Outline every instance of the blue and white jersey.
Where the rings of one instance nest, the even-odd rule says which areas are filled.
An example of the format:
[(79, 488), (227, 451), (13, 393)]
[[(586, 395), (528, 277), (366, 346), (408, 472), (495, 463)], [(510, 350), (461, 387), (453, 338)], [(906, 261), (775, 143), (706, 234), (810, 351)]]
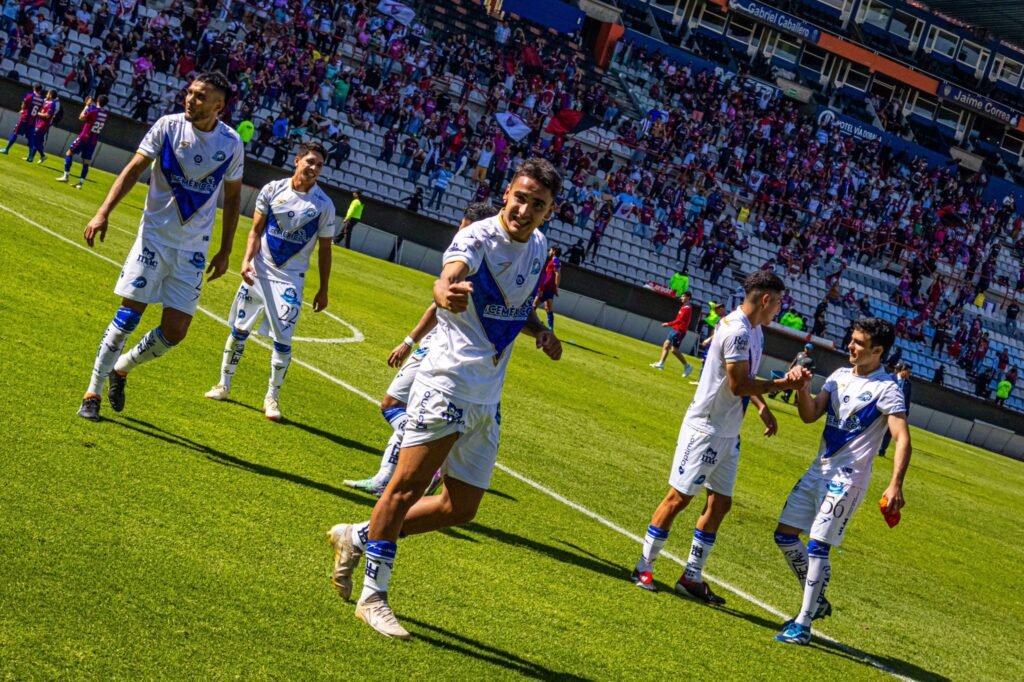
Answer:
[(235, 131), (219, 120), (211, 132), (202, 132), (185, 120), (184, 113), (161, 117), (150, 129), (136, 151), (153, 160), (150, 183), (139, 231), (149, 240), (178, 249), (206, 253), (212, 233), (218, 198), (224, 181), (236, 181), (242, 178), (244, 158), (243, 142)]
[(461, 260), (470, 268), (467, 279), (473, 286), (470, 305), (465, 312), (457, 314), (439, 308), (437, 312), (438, 324), (418, 379), (427, 385), (464, 400), (479, 404), (499, 403), (506, 370), (513, 343), (533, 311), (533, 303), (547, 254), (547, 240), (539, 230), (534, 231), (526, 243), (511, 240), (500, 214), (477, 222), (458, 232), (443, 257), (444, 265)]
[(308, 268), (311, 254), (319, 238), (333, 238), (335, 234), (335, 207), (324, 191), (316, 184), (306, 193), (296, 191), (292, 186), (292, 178), (284, 178), (266, 184), (258, 194), (255, 210), (267, 216), (265, 229), (262, 236), (258, 259), (272, 274), (283, 275), (291, 279), (302, 276)]
[(810, 472), (823, 477), (840, 479), (864, 488), (870, 480), (872, 465), (888, 425), (888, 415), (906, 412), (904, 397), (893, 377), (881, 368), (867, 376), (857, 376), (849, 366), (836, 371), (828, 377), (822, 389), (830, 394), (825, 423), (818, 455), (810, 467)]
[(761, 362), (764, 344), (763, 332), (759, 326), (754, 327), (741, 309), (738, 308), (717, 323), (701, 372), (696, 392), (684, 418), (684, 423), (700, 432), (722, 438), (739, 436), (747, 400), (733, 394), (730, 388), (726, 371), (726, 364), (748, 361), (748, 376), (756, 377)]

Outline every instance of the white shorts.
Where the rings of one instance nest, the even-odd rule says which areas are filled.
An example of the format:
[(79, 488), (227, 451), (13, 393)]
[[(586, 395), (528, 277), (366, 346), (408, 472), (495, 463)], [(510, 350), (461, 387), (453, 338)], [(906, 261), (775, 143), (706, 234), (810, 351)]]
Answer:
[(737, 446), (738, 437), (715, 437), (694, 429), (684, 423), (681, 427), (669, 480), (669, 485), (686, 496), (695, 496), (702, 486), (713, 492), (732, 497), (738, 468), (739, 452)]
[(402, 442), (403, 448), (429, 443), (454, 433), (460, 434), (449, 453), (445, 465), (447, 475), (481, 489), (488, 489), (496, 462), (499, 440), (500, 404), (483, 405), (452, 398), (436, 388), (429, 387), (420, 381), (415, 381), (412, 386), (407, 409), (408, 417)]
[(849, 521), (861, 503), (865, 494), (865, 489), (842, 480), (826, 478), (807, 472), (796, 484), (788, 497), (779, 519), (780, 524), (791, 526), (807, 532), (810, 538), (834, 546), (840, 545)]
[(302, 308), (303, 279), (297, 277), (291, 280), (278, 276), (272, 276), (257, 269), (257, 275), (253, 285), (248, 285), (243, 280), (236, 295), (229, 317), (234, 328), (246, 332), (252, 332), (263, 314), (258, 333), (270, 337), (277, 343), (290, 345)]
[(427, 348), (421, 348), (414, 351), (406, 363), (399, 369), (388, 388), (386, 392), (387, 395), (404, 404), (408, 404), (410, 392), (415, 379), (422, 365), (421, 360), (426, 356)]
[(129, 252), (114, 290), (121, 297), (147, 304), (160, 303), (165, 307), (174, 309), (194, 316), (202, 289), (206, 259), (205, 253), (181, 250), (152, 242), (139, 235)]

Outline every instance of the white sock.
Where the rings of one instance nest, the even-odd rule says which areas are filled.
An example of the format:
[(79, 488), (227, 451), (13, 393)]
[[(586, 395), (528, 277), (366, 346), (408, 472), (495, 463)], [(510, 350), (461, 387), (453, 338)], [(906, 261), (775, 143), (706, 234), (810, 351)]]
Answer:
[(367, 542), (366, 551), (366, 572), (360, 602), (364, 601), (376, 592), (387, 592), (396, 554), (397, 548), (396, 543), (385, 541), (371, 541)]
[(393, 475), (397, 465), (401, 448), (403, 433), (402, 431), (395, 431), (389, 440), (387, 445), (384, 450), (378, 472), (373, 477), (376, 484), (383, 486), (387, 484)]
[(808, 549), (808, 568), (801, 609), (796, 622), (809, 627), (817, 610), (820, 598), (828, 584), (831, 574), (829, 554), (830, 546), (811, 539)]
[(668, 538), (669, 531), (650, 524), (645, 535), (641, 557), (636, 566), (636, 570), (640, 572), (648, 572), (652, 571), (654, 562), (657, 558), (662, 550)]
[(808, 569), (808, 549), (799, 536), (776, 532), (774, 537), (776, 543), (801, 586), (805, 585)]
[(274, 345), (271, 358), (271, 370), (268, 388), (268, 396), (277, 399), (289, 365), (291, 360), (291, 346), (274, 342)]
[(135, 347), (120, 356), (116, 362), (114, 369), (121, 373), (127, 373), (138, 366), (165, 354), (176, 345), (168, 342), (164, 337), (160, 327), (156, 327), (145, 335)]
[(226, 388), (230, 389), (232, 378), (243, 354), (249, 333), (232, 330), (226, 341), (222, 359), (220, 383)]
[(689, 559), (688, 559), (683, 576), (687, 580), (695, 582), (703, 582), (702, 571), (716, 539), (716, 534), (703, 531), (699, 529), (695, 528)]
[(95, 359), (87, 394), (100, 395), (111, 371), (118, 359), (129, 335), (137, 326), (142, 314), (123, 306), (118, 311), (104, 333)]
[(368, 540), (368, 529), (371, 522), (367, 521), (362, 523), (353, 525), (352, 528), (351, 533), (353, 545), (361, 551), (365, 551)]

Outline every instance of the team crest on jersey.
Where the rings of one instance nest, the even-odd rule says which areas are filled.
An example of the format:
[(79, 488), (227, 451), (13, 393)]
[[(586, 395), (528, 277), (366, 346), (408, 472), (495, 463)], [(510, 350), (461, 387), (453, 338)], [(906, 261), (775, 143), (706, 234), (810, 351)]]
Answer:
[(541, 268), (541, 264), (539, 259), (534, 259), (531, 268), (531, 274), (539, 274)]
[(284, 301), (290, 304), (295, 305), (299, 302), (297, 291), (294, 287), (288, 287), (282, 292), (281, 296)]
[(213, 160), (216, 162), (221, 162), (226, 159), (226, 155), (223, 150), (217, 150), (213, 156)]
[(866, 391), (859, 396), (858, 397), (858, 401), (865, 402), (870, 401), (873, 395), (870, 391)]
[(157, 266), (157, 261), (155, 251), (142, 247), (142, 253), (137, 257), (137, 261), (147, 267), (154, 268)]
[(198, 252), (194, 252), (190, 261), (193, 266), (200, 269), (204, 267), (205, 263), (205, 254)]
[(312, 218), (318, 215), (318, 213), (316, 209), (312, 207), (305, 209), (303, 216), (306, 218)]
[(133, 279), (132, 286), (139, 289), (144, 288), (147, 284), (147, 278), (140, 276)]

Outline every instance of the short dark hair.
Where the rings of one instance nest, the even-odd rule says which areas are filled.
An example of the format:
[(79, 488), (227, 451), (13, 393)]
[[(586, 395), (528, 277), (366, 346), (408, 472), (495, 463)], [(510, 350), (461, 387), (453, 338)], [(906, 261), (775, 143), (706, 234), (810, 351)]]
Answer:
[(327, 155), (325, 147), (320, 142), (313, 140), (309, 140), (299, 144), (296, 154), (296, 158), (301, 158), (310, 153), (316, 153), (320, 155), (322, 159), (326, 159)]
[(883, 355), (891, 349), (895, 341), (895, 332), (893, 327), (888, 321), (874, 317), (865, 317), (855, 321), (852, 326), (853, 330), (861, 332), (869, 336), (872, 347), (879, 346), (883, 347)]
[(203, 83), (219, 91), (226, 100), (231, 96), (231, 84), (225, 75), (219, 71), (209, 71), (202, 73), (195, 77), (193, 82)]
[(553, 199), (559, 194), (562, 188), (562, 176), (550, 162), (545, 159), (534, 157), (526, 160), (520, 165), (513, 176), (511, 183), (520, 177), (526, 177), (534, 180), (550, 191)]
[(777, 293), (781, 294), (785, 289), (785, 284), (781, 277), (769, 270), (757, 270), (749, 274), (745, 277), (742, 285), (746, 296), (749, 298), (756, 294), (761, 295), (765, 293)]
[(109, 100), (108, 96), (104, 94), (105, 95), (99, 95), (97, 99), (97, 104), (102, 107), (102, 106), (106, 106)]
[(494, 205), (489, 202), (475, 202), (468, 205), (464, 211), (463, 220), (473, 223), (496, 215), (499, 211)]
[(40, 83), (35, 83), (33, 86), (33, 91), (36, 93), (41, 93), (42, 91), (42, 84)]
[(555, 258), (556, 257), (560, 257), (561, 255), (561, 248), (558, 246), (552, 246), (551, 249), (554, 253)]

